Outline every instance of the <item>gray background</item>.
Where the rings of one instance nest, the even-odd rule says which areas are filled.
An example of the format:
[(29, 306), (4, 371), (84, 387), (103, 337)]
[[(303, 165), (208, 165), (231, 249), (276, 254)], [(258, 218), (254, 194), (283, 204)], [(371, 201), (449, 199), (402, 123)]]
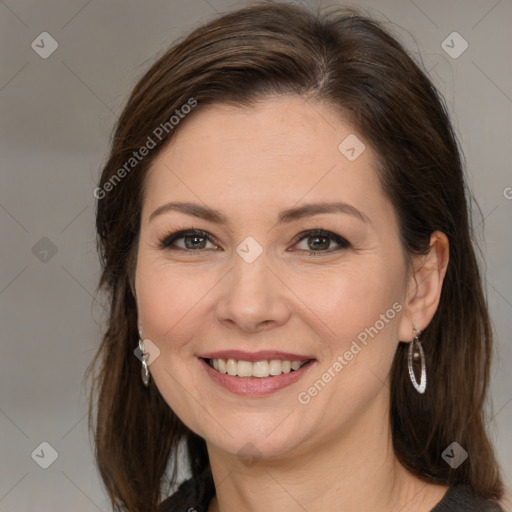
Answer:
[[(0, 287), (1, 342), (0, 357), (0, 511), (69, 511), (108, 511), (108, 503), (94, 464), (87, 430), (85, 385), (82, 376), (99, 342), (105, 311), (100, 299), (92, 300), (100, 271), (95, 249), (93, 190), (102, 164), (106, 162), (110, 132), (133, 86), (147, 66), (177, 38), (222, 12), (248, 3), (217, 0), (143, 1), (74, 0), (70, 1), (12, 0), (0, 2), (0, 82), (1, 156), (0, 221), (2, 236)], [(511, 349), (512, 279), (510, 270), (512, 203), (511, 143), (512, 123), (512, 80), (510, 51), (512, 47), (512, 2), (508, 0), (413, 0), (375, 0), (356, 3), (387, 24), (415, 55), (421, 54), (425, 67), (447, 100), (466, 157), (468, 177), (483, 214), (475, 217), (475, 237), (482, 246), (489, 303), (497, 337), (496, 357), (492, 378), (493, 419), (490, 428), (509, 489), (512, 485), (512, 406)], [(470, 45), (462, 55), (452, 59), (440, 44), (456, 30)], [(45, 30), (59, 43), (56, 51), (44, 60), (30, 45)], [(37, 464), (50, 461), (50, 449), (39, 444), (47, 441), (59, 455), (47, 470)], [(460, 42), (448, 40), (454, 51), (461, 50)]]

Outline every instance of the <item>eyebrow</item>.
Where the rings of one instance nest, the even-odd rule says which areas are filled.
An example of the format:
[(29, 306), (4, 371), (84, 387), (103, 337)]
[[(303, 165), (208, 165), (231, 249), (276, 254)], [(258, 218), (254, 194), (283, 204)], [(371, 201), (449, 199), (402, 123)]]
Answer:
[[(312, 203), (284, 210), (279, 213), (276, 224), (284, 224), (313, 215), (329, 213), (340, 213), (349, 215), (358, 219), (367, 224), (372, 225), (370, 218), (365, 214), (350, 204), (342, 202), (322, 202), (320, 203)], [(221, 224), (228, 225), (229, 222), (227, 218), (222, 212), (199, 204), (187, 202), (170, 202), (157, 208), (149, 217), (149, 221), (166, 212), (175, 211), (194, 216), (216, 224)]]

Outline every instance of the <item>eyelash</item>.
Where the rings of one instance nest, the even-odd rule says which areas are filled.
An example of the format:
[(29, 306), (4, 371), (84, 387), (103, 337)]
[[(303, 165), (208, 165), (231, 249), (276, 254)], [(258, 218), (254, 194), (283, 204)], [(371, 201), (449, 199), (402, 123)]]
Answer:
[[(351, 244), (344, 238), (334, 233), (317, 228), (299, 233), (294, 240), (294, 245), (300, 242), (304, 239), (315, 236), (329, 239), (337, 243), (339, 247), (333, 250), (319, 251), (314, 251), (299, 249), (298, 252), (305, 253), (310, 256), (316, 257), (320, 255), (330, 254), (337, 251), (350, 248)], [(196, 254), (204, 251), (206, 249), (186, 249), (178, 247), (172, 247), (172, 243), (188, 236), (194, 236), (205, 238), (212, 243), (214, 242), (207, 233), (201, 230), (194, 229), (182, 230), (180, 230), (166, 235), (158, 241), (160, 249), (166, 249), (186, 252)]]

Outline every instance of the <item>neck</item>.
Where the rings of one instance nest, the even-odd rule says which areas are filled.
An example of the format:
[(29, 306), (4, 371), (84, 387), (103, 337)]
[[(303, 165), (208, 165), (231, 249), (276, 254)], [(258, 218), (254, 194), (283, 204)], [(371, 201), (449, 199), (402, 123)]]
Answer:
[[(211, 467), (217, 493), (210, 505), (209, 512), (233, 512), (243, 510), (250, 512), (281, 512), (285, 510), (316, 512), (359, 512), (366, 509), (375, 512), (390, 512), (398, 510), (414, 510), (418, 512), (429, 512), (442, 498), (448, 487), (426, 483), (408, 472), (398, 461), (393, 450), (386, 400), (375, 401), (373, 408), (345, 431), (334, 436), (310, 441), (307, 447), (279, 458), (264, 458), (250, 462), (244, 461), (210, 444), (208, 446)], [(385, 427), (382, 421), (383, 413), (386, 418)]]

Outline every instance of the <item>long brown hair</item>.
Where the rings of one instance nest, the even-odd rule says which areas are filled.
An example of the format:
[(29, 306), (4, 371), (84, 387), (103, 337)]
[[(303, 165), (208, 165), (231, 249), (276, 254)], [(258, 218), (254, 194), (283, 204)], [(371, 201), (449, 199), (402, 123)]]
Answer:
[[(177, 482), (177, 445), (184, 440), (193, 477), (209, 466), (205, 441), (187, 428), (166, 403), (152, 381), (148, 390), (140, 382), (141, 363), (133, 354), (138, 342), (137, 313), (133, 287), (145, 174), (153, 160), (179, 127), (170, 127), (169, 118), (192, 98), (197, 102), (193, 115), (205, 104), (220, 102), (244, 106), (271, 94), (294, 94), (329, 105), (365, 137), (377, 154), (378, 175), (383, 192), (390, 198), (398, 215), (402, 248), (408, 256), (427, 253), (431, 233), (439, 229), (448, 236), (451, 253), (438, 310), (422, 336), (430, 384), (420, 397), (408, 382), (406, 343), (399, 343), (392, 369), (390, 408), (394, 449), (400, 462), (423, 481), (451, 485), (465, 482), (477, 493), (496, 502), (503, 497), (501, 474), (486, 428), (485, 402), (489, 379), (493, 335), (472, 236), (470, 195), (465, 182), (461, 155), (443, 100), (430, 80), (394, 37), (376, 21), (354, 10), (340, 8), (320, 13), (283, 3), (265, 2), (226, 14), (194, 30), (188, 37), (162, 55), (137, 83), (116, 125), (109, 156), (95, 194), (98, 199), (96, 224), (102, 272), (98, 289), (107, 292), (110, 303), (109, 321), (102, 342), (86, 373), (90, 375), (97, 363), (101, 363), (91, 390), (89, 405), (89, 428), (94, 431), (96, 461), (113, 506), (132, 511), (154, 511), (160, 501), (165, 470), (171, 464), (169, 486)], [(442, 452), (455, 440), (469, 453), (470, 457), (455, 470), (441, 458)], [(135, 151), (147, 144), (150, 136), (155, 147), (132, 168), (125, 167)], [(169, 128), (156, 137), (154, 129), (165, 124)], [(93, 406), (95, 391), (99, 400)]]

